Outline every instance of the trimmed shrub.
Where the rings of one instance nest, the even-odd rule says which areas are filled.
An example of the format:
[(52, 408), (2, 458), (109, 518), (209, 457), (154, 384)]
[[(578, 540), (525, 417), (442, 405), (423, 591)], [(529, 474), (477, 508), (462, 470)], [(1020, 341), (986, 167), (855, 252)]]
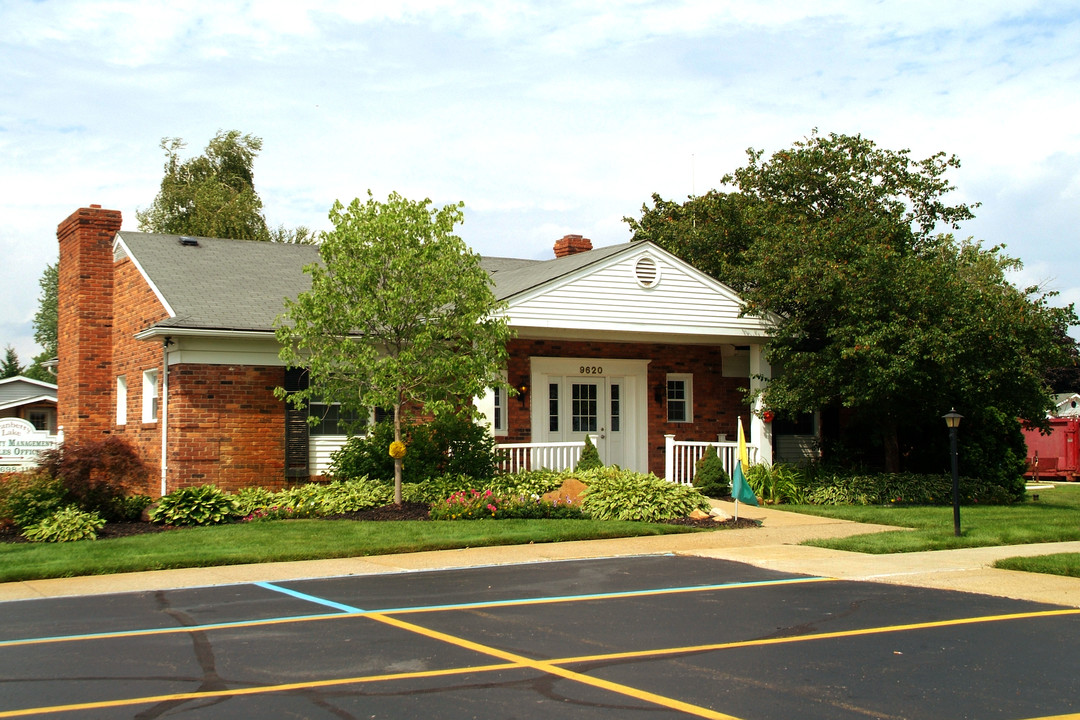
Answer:
[[(453, 415), (443, 415), (429, 422), (406, 425), (403, 429), (407, 452), (403, 462), (403, 481), (417, 483), (445, 475), (465, 475), (475, 478), (489, 478), (496, 473), (498, 458), (494, 440), (484, 427), (473, 422), (469, 419)], [(388, 420), (374, 425), (366, 436), (351, 436), (344, 446), (332, 455), (330, 474), (335, 477), (346, 479), (364, 476), (377, 480), (392, 481), (394, 477), (394, 463), (387, 450), (394, 437), (393, 422)]]
[(70, 498), (84, 510), (98, 513), (108, 521), (130, 520), (131, 505), (124, 501), (130, 491), (143, 489), (148, 481), (150, 470), (131, 444), (118, 436), (109, 436), (99, 440), (76, 442), (66, 442), (55, 449), (39, 454), (39, 468), (50, 476), (61, 480), (68, 491)]
[(60, 480), (52, 477), (40, 469), (32, 471), (8, 475), (0, 483), (0, 524), (11, 525), (21, 529), (37, 523), (53, 514), (70, 502), (68, 490)]
[(73, 505), (68, 505), (36, 523), (27, 526), (23, 532), (24, 537), (34, 542), (67, 542), (88, 539), (93, 540), (97, 538), (97, 532), (105, 525), (105, 521), (95, 513), (86, 512)]
[(180, 488), (162, 497), (155, 508), (150, 513), (150, 521), (157, 523), (182, 526), (195, 526), (219, 524), (230, 521), (237, 515), (237, 505), (232, 496), (212, 485), (202, 485), (191, 487)]
[[(952, 505), (952, 481), (950, 475), (904, 473), (886, 474), (888, 473), (824, 477), (816, 480), (817, 486), (808, 492), (805, 500), (812, 504), (883, 505), (890, 504), (929, 505)], [(1009, 504), (1015, 501), (1013, 494), (994, 481), (977, 478), (961, 477), (959, 485), (961, 504)]]
[(575, 472), (583, 472), (600, 468), (604, 466), (597, 449), (593, 444), (590, 437), (586, 435), (585, 440), (585, 444), (578, 462), (574, 468)]
[(581, 508), (586, 515), (601, 520), (629, 520), (653, 522), (684, 517), (696, 509), (707, 511), (710, 507), (708, 500), (694, 488), (669, 482), (650, 474), (646, 475), (630, 471), (608, 468), (581, 473), (580, 478), (588, 488), (583, 498)]
[(693, 486), (702, 494), (708, 497), (717, 498), (729, 496), (731, 492), (731, 480), (724, 468), (722, 461), (717, 454), (715, 446), (709, 445), (703, 457), (699, 459), (695, 465), (695, 471)]

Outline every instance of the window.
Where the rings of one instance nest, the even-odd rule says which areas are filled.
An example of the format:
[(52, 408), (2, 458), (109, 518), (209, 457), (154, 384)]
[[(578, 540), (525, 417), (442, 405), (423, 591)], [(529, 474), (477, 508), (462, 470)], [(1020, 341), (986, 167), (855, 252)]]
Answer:
[(360, 419), (353, 411), (342, 411), (340, 404), (318, 403), (313, 402), (309, 406), (309, 415), (318, 419), (317, 423), (310, 426), (310, 435), (315, 436), (338, 435), (348, 435), (347, 429), (351, 423), (354, 427)]
[(49, 431), (48, 413), (45, 411), (30, 411), (27, 415), (27, 420), (34, 426), (35, 430), (42, 431)]
[(559, 383), (550, 383), (548, 396), (549, 428), (549, 432), (559, 432)]
[(598, 400), (597, 385), (593, 383), (574, 383), (571, 387), (572, 394), (571, 401), (571, 423), (573, 432), (596, 432), (598, 425)]
[(126, 376), (118, 376), (116, 380), (116, 425), (124, 425), (127, 423), (127, 389)]
[(506, 398), (507, 400), (507, 390), (503, 387), (497, 387), (493, 389), (493, 406), (492, 431), (497, 434), (505, 434), (508, 428)]
[(158, 369), (144, 371), (143, 376), (142, 419), (143, 423), (152, 423), (158, 420), (159, 399), (158, 396)]
[(668, 374), (667, 379), (667, 422), (692, 422), (692, 374)]
[(621, 386), (615, 382), (610, 385), (610, 431), (619, 433), (621, 416), (620, 407), (620, 396)]

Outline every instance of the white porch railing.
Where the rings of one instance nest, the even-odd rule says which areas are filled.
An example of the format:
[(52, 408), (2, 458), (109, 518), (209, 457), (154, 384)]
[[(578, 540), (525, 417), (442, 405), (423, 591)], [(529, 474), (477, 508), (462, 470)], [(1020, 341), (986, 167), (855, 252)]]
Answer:
[[(714, 446), (725, 470), (730, 478), (737, 462), (738, 443), (726, 441), (675, 441), (675, 435), (665, 435), (665, 476), (669, 481), (685, 485), (692, 485), (697, 461), (701, 459), (709, 446)], [(748, 459), (751, 464), (756, 461), (757, 447), (747, 446)]]
[(495, 448), (506, 456), (499, 465), (500, 472), (511, 473), (544, 468), (557, 471), (572, 468), (578, 463), (585, 444), (583, 440), (575, 442), (519, 443), (498, 444)]

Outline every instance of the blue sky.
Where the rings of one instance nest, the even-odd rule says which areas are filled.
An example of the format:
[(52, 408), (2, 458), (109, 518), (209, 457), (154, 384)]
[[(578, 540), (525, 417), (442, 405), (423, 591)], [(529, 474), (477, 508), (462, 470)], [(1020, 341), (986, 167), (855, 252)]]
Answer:
[(623, 217), (637, 214), (653, 192), (677, 200), (719, 186), (721, 176), (744, 164), (746, 148), (779, 151), (813, 131), (861, 134), (890, 149), (908, 148), (920, 159), (943, 149), (964, 163), (952, 175), (956, 201), (983, 203), (959, 234), (1006, 246), (1026, 266), (1017, 283), (1043, 283), (1069, 302), (1080, 301), (1080, 259), (1077, 224), (1080, 205), (1080, 9), (1075, 2), (967, 1), (671, 2), (362, 2), (42, 1), (5, 0), (0, 6), (0, 298), (0, 346), (13, 344), (25, 362), (37, 353), (31, 327), (42, 269), (56, 257), (55, 226), (76, 208), (95, 203), (124, 212), (124, 229), (137, 230), (135, 211), (151, 204), (162, 175), (161, 137), (183, 137), (196, 155), (218, 129), (237, 129), (264, 139), (254, 168), (269, 223), (325, 229), (332, 202), (394, 191), (440, 203), (465, 201), (467, 219), (458, 232), (477, 252), (493, 255), (547, 258), (556, 239), (567, 233), (582, 233), (599, 246), (630, 239)]

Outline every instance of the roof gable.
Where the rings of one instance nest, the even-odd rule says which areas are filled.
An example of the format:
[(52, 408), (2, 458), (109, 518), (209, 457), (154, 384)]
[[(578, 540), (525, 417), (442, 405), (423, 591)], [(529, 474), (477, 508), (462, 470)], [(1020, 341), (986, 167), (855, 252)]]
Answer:
[(495, 276), (499, 296), (507, 302), (511, 325), (520, 328), (540, 328), (664, 335), (701, 336), (716, 338), (768, 337), (766, 323), (758, 317), (742, 317), (743, 302), (733, 290), (650, 242), (632, 242), (561, 258), (517, 271), (502, 278)]

